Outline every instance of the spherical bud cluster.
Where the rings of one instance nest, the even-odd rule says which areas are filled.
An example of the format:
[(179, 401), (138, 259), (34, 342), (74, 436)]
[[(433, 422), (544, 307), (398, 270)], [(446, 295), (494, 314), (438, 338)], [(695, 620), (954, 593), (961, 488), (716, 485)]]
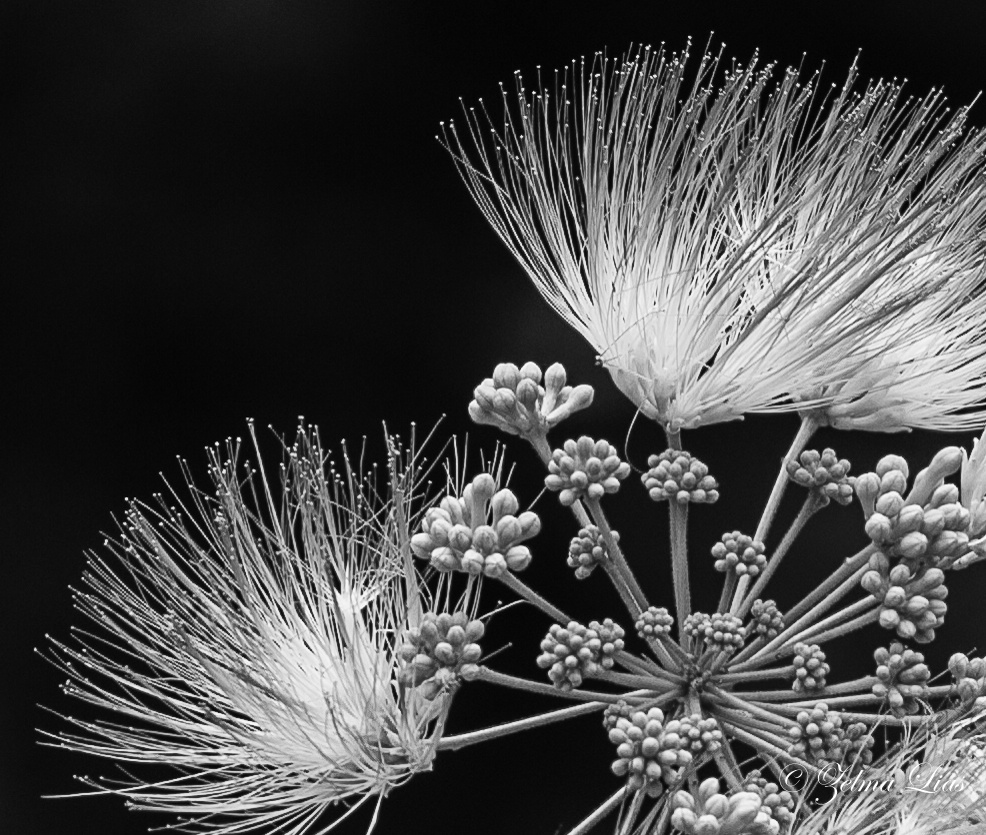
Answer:
[(693, 457), (686, 451), (669, 449), (658, 455), (651, 455), (648, 459), (649, 470), (640, 478), (653, 501), (669, 500), (680, 504), (695, 503), (713, 503), (719, 499), (718, 482), (709, 473), (708, 466)]
[[(567, 562), (570, 568), (574, 568), (576, 578), (581, 580), (587, 578), (597, 566), (606, 562), (609, 556), (605, 540), (599, 528), (593, 524), (579, 530), (578, 535), (571, 540)], [(614, 530), (611, 535), (615, 541), (619, 543), (619, 534)]]
[(815, 492), (825, 506), (833, 500), (842, 505), (850, 505), (853, 495), (853, 480), (848, 475), (851, 464), (847, 459), (839, 459), (833, 449), (827, 448), (820, 453), (816, 450), (805, 450), (798, 458), (787, 463), (787, 473), (790, 480)]
[(694, 713), (688, 716), (681, 716), (666, 723), (661, 741), (661, 751), (670, 751), (687, 752), (694, 756), (704, 752), (712, 754), (719, 750), (722, 744), (723, 736), (716, 719), (712, 717), (704, 717), (699, 713)]
[(635, 627), (638, 635), (645, 640), (665, 636), (670, 633), (674, 620), (666, 608), (651, 606), (639, 616), (635, 623)]
[(944, 583), (944, 572), (937, 568), (925, 568), (914, 574), (907, 565), (900, 564), (890, 568), (887, 556), (880, 551), (870, 557), (869, 569), (862, 578), (861, 586), (881, 603), (879, 621), (884, 628), (895, 630), (899, 637), (926, 644), (934, 639), (935, 629), (943, 624), (947, 606), (945, 599), (948, 593)]
[(953, 693), (959, 697), (963, 702), (970, 702), (986, 695), (986, 659), (980, 658), (974, 658), (970, 659), (962, 653), (956, 653), (951, 656), (948, 663), (948, 668), (954, 680)]
[(764, 810), (779, 824), (781, 832), (788, 833), (794, 820), (795, 798), (791, 792), (783, 789), (776, 783), (769, 781), (761, 775), (760, 770), (752, 770), (743, 780), (743, 791), (757, 793), (762, 801)]
[(760, 573), (766, 563), (765, 548), (764, 544), (738, 531), (722, 534), (721, 541), (712, 546), (711, 553), (716, 560), (715, 565), (716, 570), (724, 573), (731, 572), (738, 576), (748, 575), (754, 577)]
[(771, 600), (764, 601), (759, 599), (753, 602), (751, 609), (751, 621), (747, 628), (747, 634), (753, 634), (770, 641), (784, 630), (784, 620), (776, 605), (775, 601)]
[(404, 636), (405, 643), (398, 649), (398, 656), (404, 664), (399, 674), (399, 682), (407, 687), (418, 687), (421, 694), (430, 699), (459, 678), (470, 680), (479, 670), (477, 663), (482, 654), (479, 642), (484, 633), (484, 624), (478, 620), (470, 621), (464, 612), (452, 614), (425, 613), (420, 625), (409, 629)]
[[(438, 506), (427, 510), (421, 523), (422, 531), (411, 538), (411, 549), (417, 557), (429, 560), (432, 567), (440, 571), (461, 571), (473, 575), (500, 576), (509, 570), (521, 571), (531, 562), (531, 552), (522, 542), (534, 536), (540, 531), (541, 524), (538, 515), (529, 511), (516, 515), (520, 504), (515, 495), (508, 489), (496, 490), (496, 483), (491, 475), (484, 473), (477, 476), (465, 487), (462, 497), (446, 496)], [(488, 517), (492, 509), (492, 522)]]
[(566, 440), (562, 449), (555, 449), (548, 464), (549, 475), (545, 479), (546, 488), (554, 492), (559, 492), (559, 500), (562, 505), (569, 506), (584, 496), (590, 499), (599, 499), (605, 494), (617, 493), (621, 481), (630, 474), (630, 465), (620, 460), (614, 447), (604, 440), (595, 441), (587, 436), (582, 436), (578, 441)]
[(893, 714), (898, 717), (917, 713), (921, 707), (918, 700), (927, 698), (930, 671), (924, 660), (923, 654), (904, 647), (900, 642), (892, 642), (888, 649), (878, 648), (874, 653), (874, 658), (877, 663), (876, 675), (879, 680), (872, 688), (873, 694), (886, 700)]
[(542, 653), (537, 659), (538, 666), (548, 671), (548, 676), (558, 689), (567, 691), (580, 686), (584, 678), (612, 668), (614, 663), (613, 656), (624, 647), (624, 630), (607, 617), (602, 624), (596, 621), (590, 622), (588, 628), (574, 621), (563, 627), (557, 624), (552, 625), (541, 645)]
[(631, 792), (642, 790), (649, 796), (656, 797), (663, 793), (664, 783), (672, 784), (677, 776), (672, 769), (673, 763), (665, 764), (657, 759), (657, 754), (661, 751), (660, 740), (663, 733), (664, 713), (658, 708), (651, 708), (645, 712), (641, 710), (635, 711), (629, 716), (619, 716), (608, 732), (609, 739), (617, 748), (617, 759), (610, 765), (615, 776), (627, 778), (627, 787)]
[(628, 719), (634, 714), (634, 709), (625, 700), (619, 700), (618, 702), (608, 705), (604, 711), (603, 721), (603, 725), (607, 733), (614, 728), (615, 728), (619, 719)]
[(611, 765), (615, 775), (628, 777), (627, 786), (632, 791), (644, 789), (653, 797), (661, 793), (661, 779), (670, 784), (676, 777), (676, 770), (688, 765), (701, 753), (713, 753), (721, 747), (723, 737), (715, 718), (704, 718), (698, 714), (671, 720), (665, 723), (662, 711), (652, 708), (646, 712), (639, 710), (627, 716), (621, 714), (609, 728), (609, 739), (617, 748), (618, 759)]
[(738, 617), (727, 613), (718, 613), (711, 615), (696, 612), (686, 618), (683, 628), (685, 633), (694, 638), (703, 640), (707, 648), (719, 651), (724, 650), (734, 651), (741, 647), (746, 637), (746, 630)]
[(739, 791), (728, 795), (721, 794), (719, 781), (711, 776), (699, 785), (696, 796), (686, 791), (677, 791), (672, 800), (671, 826), (685, 835), (777, 835), (780, 828), (779, 824), (764, 807), (761, 796), (757, 792)]
[(830, 667), (826, 662), (826, 656), (819, 646), (814, 644), (798, 643), (794, 646), (795, 654), (792, 662), (795, 678), (792, 688), (796, 693), (817, 691), (823, 689), (826, 684), (826, 677), (830, 671)]
[(469, 405), (470, 416), (476, 423), (494, 426), (510, 434), (524, 436), (545, 435), (548, 429), (555, 426), (570, 415), (591, 405), (595, 393), (590, 385), (567, 386), (565, 368), (557, 363), (550, 366), (542, 377), (541, 369), (532, 361), (519, 368), (510, 362), (497, 365), (491, 378), (485, 379), (474, 391), (474, 399)]
[(866, 733), (865, 724), (855, 723), (844, 729), (841, 715), (836, 711), (829, 711), (826, 703), (819, 703), (810, 711), (800, 711), (797, 716), (797, 724), (789, 729), (789, 736), (793, 741), (787, 752), (812, 764), (827, 762), (839, 763), (861, 761), (867, 764), (872, 758), (873, 737)]

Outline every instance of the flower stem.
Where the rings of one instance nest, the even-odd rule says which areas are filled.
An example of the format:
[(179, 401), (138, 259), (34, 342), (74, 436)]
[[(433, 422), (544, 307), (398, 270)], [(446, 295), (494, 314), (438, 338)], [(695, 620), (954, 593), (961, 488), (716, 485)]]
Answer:
[[(805, 415), (790, 448), (782, 460), (779, 472), (776, 479), (754, 536), (755, 541), (764, 542), (772, 525), (788, 483), (787, 464), (799, 455), (818, 427), (818, 421), (810, 415)], [(749, 577), (745, 576), (740, 579), (733, 598), (733, 607), (744, 598), (749, 581)]]
[(616, 703), (622, 700), (638, 702), (644, 700), (646, 696), (660, 695), (648, 690), (638, 694), (634, 693), (612, 694), (586, 691), (575, 689), (565, 691), (555, 687), (551, 684), (536, 682), (502, 673), (481, 666), (474, 679), (528, 692), (581, 701), (595, 701), (607, 703)]
[[(597, 499), (593, 499), (586, 497), (586, 502), (595, 523), (604, 539), (609, 556), (610, 564), (615, 570), (619, 579), (623, 581), (632, 600), (628, 607), (635, 618), (648, 607), (646, 597), (631, 570), (615, 537), (602, 509), (601, 502)], [(615, 577), (611, 574), (618, 591), (621, 591), (620, 584)]]
[(673, 583), (677, 619), (679, 630), (683, 627), (685, 620), (691, 613), (691, 606), (687, 548), (687, 533), (688, 503), (680, 504), (675, 501), (670, 501), (669, 506)]
[(745, 597), (739, 596), (739, 588), (733, 599), (733, 613), (741, 618), (745, 618), (756, 599), (760, 596), (773, 574), (810, 517), (822, 506), (816, 494), (810, 492), (803, 504), (797, 516), (776, 550), (771, 556), (765, 568), (758, 577), (753, 587)]
[(796, 765), (805, 769), (810, 773), (817, 774), (819, 769), (791, 755), (777, 743), (784, 741), (779, 737), (768, 735), (772, 738), (766, 738), (767, 735), (749, 733), (737, 726), (730, 723), (724, 723), (724, 727), (736, 738), (746, 743), (762, 754), (767, 753), (772, 754), (778, 759), (786, 763)]
[(568, 832), (568, 835), (584, 835), (587, 833), (621, 803), (627, 793), (625, 785), (617, 791), (607, 800), (585, 819), (574, 828)]
[(514, 591), (521, 597), (539, 608), (561, 626), (567, 625), (571, 620), (566, 614), (543, 598), (519, 579), (512, 571), (506, 571), (497, 578), (505, 585)]
[(721, 685), (726, 684), (733, 684), (777, 678), (791, 678), (793, 669), (789, 666), (754, 670), (726, 673), (716, 677), (716, 682)]
[(665, 680), (656, 679), (652, 676), (627, 674), (609, 671), (602, 671), (591, 676), (595, 679), (625, 686), (636, 687), (643, 687), (656, 692), (663, 692), (670, 688), (677, 689), (678, 686)]
[(868, 596), (846, 607), (817, 623), (810, 626), (793, 638), (788, 640), (809, 641), (816, 635), (841, 622), (865, 612), (879, 605), (877, 600), (872, 597)]
[(442, 738), (437, 745), (437, 750), (458, 750), (465, 747), (492, 739), (529, 729), (539, 727), (602, 710), (607, 705), (602, 702), (590, 702), (585, 704), (577, 705), (476, 731)]
[(643, 675), (649, 675), (679, 684), (685, 684), (685, 679), (647, 659), (637, 657), (621, 649), (614, 657), (617, 663), (631, 670)]

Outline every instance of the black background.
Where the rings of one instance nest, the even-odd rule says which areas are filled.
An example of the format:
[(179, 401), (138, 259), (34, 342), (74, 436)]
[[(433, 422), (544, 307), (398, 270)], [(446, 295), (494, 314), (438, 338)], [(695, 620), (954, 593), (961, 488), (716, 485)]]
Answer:
[[(592, 349), (551, 314), (472, 204), (435, 135), (439, 121), (457, 115), (459, 98), (496, 100), (498, 82), (605, 48), (615, 54), (640, 41), (680, 49), (690, 34), (700, 46), (712, 30), (743, 61), (759, 46), (766, 60), (828, 67), (837, 82), (861, 47), (862, 76), (906, 77), (917, 95), (942, 84), (956, 103), (971, 101), (983, 84), (982, 45), (986, 10), (977, 2), (927, 3), (541, 3), (215, 2), (40, 2), (2, 6), (3, 169), (2, 410), (2, 681), (0, 687), (0, 828), (6, 833), (136, 833), (169, 820), (127, 813), (120, 799), (40, 800), (40, 794), (75, 791), (72, 773), (106, 774), (112, 767), (37, 746), (36, 727), (59, 727), (36, 703), (67, 711), (74, 707), (57, 689), (61, 676), (33, 654), (47, 631), (66, 638), (73, 615), (67, 585), (79, 581), (84, 549), (98, 547), (127, 496), (147, 497), (160, 487), (159, 470), (176, 480), (179, 453), (202, 474), (205, 444), (244, 432), (246, 416), (290, 434), (300, 414), (321, 426), (324, 440), (378, 438), (383, 419), (394, 429), (430, 426), (446, 411), (445, 432), (464, 433), (471, 390), (500, 361), (565, 362), (573, 381), (597, 386), (597, 406), (571, 422), (571, 431), (607, 437), (622, 448), (634, 412), (595, 364)], [(593, 717), (496, 744), (440, 756), (434, 771), (396, 792), (383, 806), (379, 832), (552, 832), (575, 823), (615, 789), (608, 744)], [(684, 438), (724, 484), (720, 505), (693, 513), (698, 608), (712, 608), (719, 593), (705, 550), (725, 529), (751, 529), (798, 419), (782, 416), (701, 430)], [(601, 577), (576, 586), (563, 562), (572, 519), (542, 499), (547, 532), (534, 541), (529, 582), (584, 620), (620, 615)], [(832, 508), (813, 522), (776, 582), (782, 603), (816, 583), (863, 538), (859, 508)], [(631, 480), (609, 511), (654, 602), (670, 603), (665, 521)], [(834, 445), (862, 472), (888, 451), (904, 453), (916, 470), (944, 442), (970, 444), (971, 436), (827, 434), (816, 443)], [(940, 671), (949, 652), (982, 644), (981, 568), (952, 581), (952, 610), (930, 655)], [(485, 649), (513, 643), (497, 660), (499, 668), (540, 679), (532, 660), (547, 621), (517, 608), (495, 619)], [(457, 697), (453, 732), (557, 705), (476, 684)], [(832, 650), (834, 680), (867, 673), (872, 649), (888, 637), (877, 628)], [(521, 500), (533, 500), (541, 474), (532, 453), (514, 446)], [(638, 426), (630, 437), (630, 459), (638, 466), (663, 444), (654, 426)], [(481, 428), (471, 438), (489, 449), (496, 433)]]

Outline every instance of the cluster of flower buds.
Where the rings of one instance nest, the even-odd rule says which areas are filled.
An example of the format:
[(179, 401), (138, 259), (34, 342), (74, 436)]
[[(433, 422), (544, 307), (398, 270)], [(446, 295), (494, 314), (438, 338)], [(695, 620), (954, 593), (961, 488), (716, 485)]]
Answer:
[[(580, 529), (577, 536), (571, 540), (567, 562), (568, 566), (575, 569), (575, 578), (580, 579), (586, 579), (598, 565), (605, 563), (610, 558), (602, 532), (594, 524)], [(619, 534), (613, 530), (612, 535), (614, 541), (619, 542)]]
[(750, 614), (751, 621), (747, 628), (747, 634), (754, 634), (763, 639), (771, 640), (781, 633), (785, 626), (783, 617), (774, 601), (757, 599), (752, 605)]
[(969, 552), (970, 511), (960, 503), (959, 489), (954, 485), (943, 483), (944, 476), (954, 473), (961, 463), (961, 449), (947, 448), (937, 454), (928, 467), (919, 473), (909, 494), (905, 497), (908, 470), (906, 462), (899, 456), (886, 456), (878, 462), (876, 472), (864, 474), (857, 479), (856, 489), (866, 514), (866, 532), (876, 546), (890, 558), (899, 560), (914, 571), (926, 566), (946, 568)]
[(702, 640), (707, 649), (719, 651), (726, 650), (735, 651), (743, 645), (746, 637), (746, 630), (743, 626), (740, 618), (728, 613), (717, 613), (710, 615), (697, 612), (687, 617), (683, 626), (683, 632), (693, 638)]
[(603, 495), (616, 493), (620, 486), (620, 482), (628, 476), (631, 469), (629, 464), (620, 460), (615, 447), (604, 440), (595, 441), (587, 436), (581, 436), (577, 442), (570, 439), (565, 442), (562, 449), (555, 449), (548, 464), (549, 475), (545, 479), (546, 488), (554, 492), (559, 492), (559, 500), (562, 505), (569, 507), (584, 496), (598, 501)]
[(812, 764), (830, 762), (839, 764), (854, 763), (868, 764), (872, 759), (873, 737), (867, 733), (865, 723), (854, 723), (843, 729), (842, 715), (837, 711), (828, 709), (827, 703), (818, 703), (812, 710), (799, 712), (796, 718), (797, 724), (789, 729), (789, 736), (793, 741), (787, 752)]
[(700, 784), (695, 795), (683, 790), (677, 792), (672, 799), (672, 810), (671, 823), (675, 829), (686, 835), (777, 835), (781, 827), (765, 807), (760, 794), (752, 791), (738, 791), (727, 795), (721, 794), (719, 780), (711, 776)]
[(635, 708), (631, 707), (626, 701), (621, 699), (615, 703), (608, 705), (604, 711), (603, 722), (603, 726), (607, 733), (615, 727), (620, 719), (629, 719), (635, 712)]
[(965, 654), (957, 653), (951, 656), (948, 663), (948, 668), (954, 680), (954, 693), (964, 702), (970, 702), (980, 700), (986, 701), (986, 658), (968, 658)]
[(786, 468), (789, 479), (795, 483), (807, 488), (815, 493), (824, 506), (833, 500), (842, 505), (848, 505), (852, 502), (854, 478), (847, 476), (851, 466), (847, 459), (839, 459), (833, 449), (827, 448), (820, 453), (816, 450), (804, 450), (797, 459), (789, 461)]
[(709, 473), (708, 466), (685, 451), (668, 449), (659, 455), (651, 455), (648, 459), (649, 470), (640, 478), (653, 501), (669, 500), (680, 504), (697, 503), (714, 503), (719, 499), (718, 483)]
[(899, 564), (891, 569), (887, 556), (882, 552), (877, 552), (870, 557), (868, 571), (862, 576), (861, 586), (880, 602), (879, 622), (885, 628), (895, 630), (899, 637), (926, 644), (934, 639), (935, 629), (943, 624), (948, 605), (944, 602), (948, 592), (944, 584), (944, 572), (937, 568), (925, 568), (914, 574), (907, 565)]
[(898, 717), (917, 713), (920, 708), (919, 700), (927, 697), (930, 671), (924, 660), (923, 654), (904, 647), (900, 642), (892, 642), (888, 648), (878, 648), (874, 653), (874, 658), (877, 663), (876, 675), (879, 680), (872, 688), (873, 694), (886, 700), (893, 714)]
[(689, 765), (699, 754), (716, 752), (722, 744), (722, 733), (715, 718), (704, 718), (698, 714), (665, 721), (663, 712), (656, 707), (647, 711), (639, 710), (627, 714), (625, 710), (614, 710), (603, 724), (608, 726), (609, 739), (617, 748), (617, 760), (612, 763), (612, 770), (618, 776), (627, 776), (627, 787), (632, 791), (644, 790), (649, 796), (658, 796), (663, 790), (662, 781), (671, 785), (677, 778), (677, 770)]
[(459, 678), (470, 679), (478, 672), (477, 662), (482, 654), (479, 642), (484, 633), (484, 624), (478, 620), (470, 620), (464, 612), (437, 614), (428, 612), (423, 616), (420, 625), (410, 628), (404, 635), (405, 642), (398, 650), (398, 656), (405, 665), (398, 674), (400, 683), (408, 687), (417, 687), (426, 698), (433, 698)]
[(494, 426), (507, 433), (524, 437), (544, 436), (548, 430), (572, 414), (591, 405), (595, 393), (590, 385), (568, 386), (564, 367), (557, 363), (550, 366), (543, 375), (543, 386), (541, 369), (532, 361), (519, 368), (511, 363), (497, 364), (492, 377), (485, 379), (474, 391), (474, 399), (469, 406), (470, 417), (477, 423)]
[(638, 635), (644, 640), (666, 636), (670, 633), (674, 620), (666, 608), (650, 606), (646, 611), (642, 612), (635, 622), (635, 627)]
[(817, 644), (795, 643), (792, 663), (795, 677), (792, 688), (796, 693), (816, 691), (823, 689), (826, 684), (826, 677), (830, 671), (830, 667), (826, 662), (826, 655)]
[(614, 655), (624, 647), (624, 630), (607, 617), (601, 624), (594, 620), (586, 627), (572, 620), (566, 628), (554, 623), (541, 643), (542, 654), (537, 657), (537, 666), (548, 671), (548, 677), (559, 690), (567, 691), (580, 686), (584, 678), (612, 668)]
[(738, 576), (746, 575), (754, 577), (760, 573), (766, 563), (765, 548), (764, 544), (739, 531), (722, 534), (721, 541), (712, 546), (711, 553), (715, 560), (715, 570), (725, 573), (731, 572)]
[(757, 793), (762, 801), (764, 809), (780, 826), (780, 832), (789, 833), (794, 819), (795, 797), (790, 791), (782, 789), (778, 784), (767, 780), (757, 768), (743, 778), (743, 791)]
[[(429, 509), (424, 515), (421, 532), (411, 538), (411, 549), (416, 556), (430, 561), (431, 566), (441, 571), (462, 571), (472, 575), (500, 576), (508, 570), (519, 571), (527, 567), (532, 559), (529, 549), (520, 543), (538, 534), (541, 524), (538, 515), (530, 511), (516, 515), (520, 503), (509, 489), (496, 490), (496, 483), (491, 475), (484, 473), (477, 476), (465, 487), (462, 497), (446, 496), (437, 507)], [(488, 519), (492, 509), (492, 524)]]

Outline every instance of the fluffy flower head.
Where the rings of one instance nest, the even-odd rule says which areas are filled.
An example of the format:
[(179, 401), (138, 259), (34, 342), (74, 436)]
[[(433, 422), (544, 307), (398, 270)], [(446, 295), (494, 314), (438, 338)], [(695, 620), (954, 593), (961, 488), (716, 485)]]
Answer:
[(106, 542), (110, 558), (92, 555), (76, 605), (96, 628), (75, 633), (76, 644), (54, 642), (53, 660), (70, 677), (65, 691), (94, 706), (115, 712), (117, 720), (70, 719), (75, 730), (54, 736), (62, 746), (128, 764), (170, 765), (178, 773), (172, 780), (143, 782), (126, 768), (121, 780), (90, 785), (126, 796), (133, 806), (180, 814), (184, 832), (322, 833), (317, 822), (328, 805), (380, 797), (432, 763), (452, 692), (421, 694), (402, 674), (399, 650), (405, 631), (421, 622), (424, 598), (409, 555), (411, 508), (419, 466), (413, 449), (404, 453), (393, 438), (385, 493), (346, 458), (340, 471), (328, 461), (315, 432), (302, 425), (280, 471), (280, 501), (263, 471), (241, 465), (239, 440), (209, 450), (212, 492), (195, 487), (185, 466), (192, 497), (183, 500), (176, 490), (154, 507), (132, 501), (119, 537)]

